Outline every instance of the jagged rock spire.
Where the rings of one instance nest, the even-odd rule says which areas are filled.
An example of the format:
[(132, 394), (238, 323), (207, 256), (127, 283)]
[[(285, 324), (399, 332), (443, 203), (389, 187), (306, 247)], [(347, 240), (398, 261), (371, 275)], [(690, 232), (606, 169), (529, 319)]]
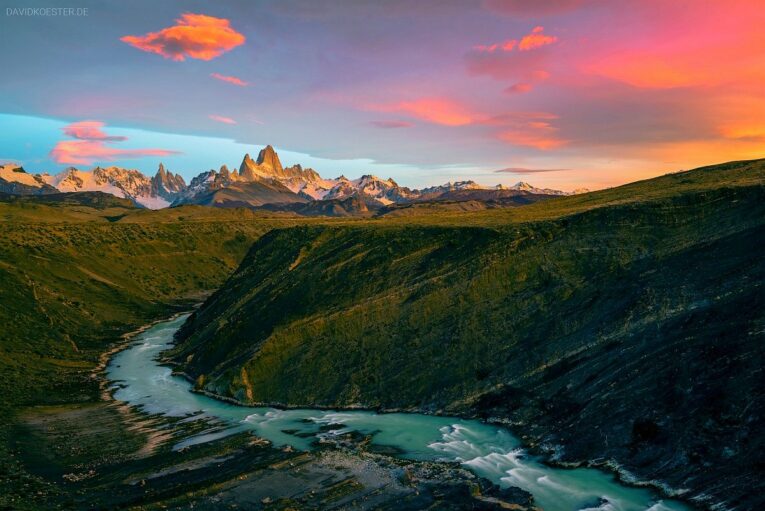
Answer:
[(261, 166), (270, 168), (276, 174), (282, 174), (283, 168), (277, 154), (271, 145), (268, 145), (260, 151), (256, 163)]
[(277, 154), (271, 145), (268, 145), (258, 153), (257, 160), (253, 161), (249, 154), (246, 154), (239, 169), (239, 174), (241, 179), (247, 181), (254, 181), (262, 177), (284, 177), (284, 169), (279, 159)]
[(239, 174), (241, 179), (245, 181), (252, 181), (256, 180), (256, 176), (254, 172), (255, 163), (250, 156), (248, 152), (244, 157), (239, 169)]

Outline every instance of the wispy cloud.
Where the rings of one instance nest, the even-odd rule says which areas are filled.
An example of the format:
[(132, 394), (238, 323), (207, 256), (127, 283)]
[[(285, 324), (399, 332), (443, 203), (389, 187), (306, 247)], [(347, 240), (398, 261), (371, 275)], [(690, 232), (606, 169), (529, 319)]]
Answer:
[(565, 168), (559, 168), (537, 169), (532, 168), (510, 167), (507, 168), (500, 169), (493, 171), (496, 173), (528, 174), (532, 174), (552, 172), (560, 172), (572, 170)]
[(472, 112), (465, 106), (457, 101), (445, 98), (419, 98), (421, 99), (382, 104), (370, 104), (364, 105), (364, 109), (381, 112), (396, 112), (403, 113), (414, 118), (435, 124), (450, 126), (461, 126), (473, 123), (476, 119), (476, 114)]
[(165, 28), (157, 32), (151, 32), (141, 36), (128, 35), (121, 38), (122, 41), (144, 51), (158, 54), (175, 61), (184, 61), (186, 57), (208, 61), (244, 43), (246, 39), (244, 35), (231, 28), (229, 20), (200, 14), (184, 13), (176, 21), (176, 25)]
[(228, 117), (217, 115), (209, 115), (208, 117), (212, 120), (222, 123), (229, 124), (237, 124), (237, 122), (233, 119)]
[(127, 139), (127, 137), (121, 136), (109, 136), (101, 130), (105, 125), (105, 123), (98, 121), (87, 121), (81, 121), (70, 124), (63, 128), (64, 134), (71, 137), (79, 139), (88, 140), (115, 141), (123, 141)]
[(519, 122), (507, 129), (500, 131), (497, 135), (498, 139), (513, 145), (529, 147), (541, 150), (548, 150), (557, 148), (566, 145), (569, 141), (559, 137), (557, 134), (558, 128), (554, 126), (546, 120), (531, 120)]
[(171, 150), (150, 148), (151, 149), (123, 149), (110, 146), (108, 142), (126, 141), (128, 137), (118, 136), (110, 136), (103, 132), (104, 123), (99, 121), (79, 121), (62, 128), (65, 134), (78, 140), (60, 140), (49, 153), (49, 157), (56, 163), (74, 165), (89, 165), (99, 161), (111, 161), (124, 158), (139, 158), (149, 156), (166, 156), (180, 153)]
[(375, 127), (384, 129), (388, 129), (409, 128), (414, 126), (414, 124), (410, 122), (393, 120), (377, 120), (375, 121), (370, 121), (370, 124)]
[(232, 76), (223, 75), (218, 73), (211, 73), (210, 76), (218, 80), (230, 83), (236, 85), (244, 87), (249, 85), (249, 83), (239, 78)]
[[(491, 127), (490, 137), (513, 145), (545, 150), (553, 149), (566, 145), (569, 141), (560, 137), (557, 133), (559, 129), (553, 122), (558, 120), (558, 116), (550, 112), (538, 111), (516, 111), (490, 115), (474, 109), (461, 100), (443, 98), (424, 98), (381, 104), (362, 104), (361, 109), (376, 111), (400, 113), (428, 123), (451, 127)], [(382, 121), (386, 124), (375, 124), (381, 127), (403, 127), (396, 121), (390, 123)], [(373, 124), (381, 122), (372, 120)]]
[(495, 43), (488, 45), (477, 45), (472, 48), (476, 51), (481, 52), (493, 53), (497, 51), (510, 52), (515, 48), (519, 41), (512, 39), (511, 40), (507, 40), (501, 43)]

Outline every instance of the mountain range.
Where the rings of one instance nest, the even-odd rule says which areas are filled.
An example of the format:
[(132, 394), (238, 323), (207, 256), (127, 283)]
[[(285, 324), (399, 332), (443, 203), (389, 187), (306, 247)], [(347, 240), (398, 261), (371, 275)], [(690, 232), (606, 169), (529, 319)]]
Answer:
[(272, 146), (268, 145), (260, 151), (254, 160), (246, 153), (238, 170), (231, 171), (226, 165), (199, 174), (187, 184), (181, 175), (167, 171), (161, 162), (154, 177), (149, 177), (137, 170), (117, 167), (95, 167), (90, 172), (71, 167), (57, 174), (30, 174), (17, 164), (0, 165), (0, 192), (22, 195), (35, 195), (62, 192), (99, 191), (132, 200), (136, 205), (150, 209), (158, 209), (186, 204), (208, 205), (218, 207), (246, 207), (291, 212), (303, 215), (331, 215), (365, 214), (371, 211), (429, 201), (491, 201), (492, 207), (514, 205), (553, 196), (570, 195), (588, 191), (563, 192), (558, 190), (538, 188), (522, 181), (512, 186), (484, 187), (473, 181), (461, 181), (417, 190), (401, 186), (392, 179), (382, 179), (373, 175), (365, 175), (352, 180), (342, 176), (332, 179), (323, 178), (315, 169), (303, 168), (300, 164), (284, 167)]

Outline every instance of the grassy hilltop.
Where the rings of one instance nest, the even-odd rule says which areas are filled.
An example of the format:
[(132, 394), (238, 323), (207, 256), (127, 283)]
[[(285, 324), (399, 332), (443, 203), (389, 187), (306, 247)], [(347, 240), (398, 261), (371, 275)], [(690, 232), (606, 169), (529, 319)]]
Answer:
[(666, 176), (600, 192), (551, 200), (517, 209), (395, 218), (344, 225), (301, 226), (271, 231), (256, 242), (235, 274), (195, 313), (181, 331), (173, 358), (201, 389), (250, 403), (398, 408), (489, 416), (523, 422), (531, 443), (566, 446), (556, 454), (563, 460), (614, 459), (642, 477), (656, 477), (701, 499), (704, 495), (746, 508), (762, 498), (763, 408), (762, 350), (765, 327), (763, 280), (765, 271), (765, 160), (724, 164)]

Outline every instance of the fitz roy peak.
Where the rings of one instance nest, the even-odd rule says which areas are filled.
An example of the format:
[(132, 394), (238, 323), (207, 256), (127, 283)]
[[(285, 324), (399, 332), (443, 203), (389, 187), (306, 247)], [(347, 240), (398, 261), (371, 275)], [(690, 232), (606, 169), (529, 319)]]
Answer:
[[(295, 212), (308, 211), (316, 212), (347, 211), (350, 205), (360, 212), (392, 205), (438, 200), (494, 200), (521, 195), (537, 196), (569, 195), (561, 191), (537, 188), (522, 182), (510, 187), (484, 187), (472, 181), (462, 181), (416, 190), (400, 186), (392, 179), (382, 179), (372, 175), (364, 175), (354, 181), (343, 176), (332, 179), (323, 178), (315, 169), (303, 168), (299, 163), (285, 168), (273, 147), (267, 144), (254, 160), (247, 153), (236, 171), (222, 165), (218, 171), (211, 169), (196, 176), (187, 184), (181, 175), (167, 170), (161, 162), (154, 177), (149, 178), (137, 170), (117, 167), (95, 167), (90, 172), (71, 167), (57, 174), (30, 174), (18, 165), (8, 164), (0, 166), (0, 192), (23, 195), (63, 192), (100, 191), (131, 200), (138, 206), (153, 209), (185, 204), (198, 204), (222, 207), (245, 207), (275, 210), (284, 209)], [(313, 202), (327, 203), (326, 205), (306, 206)]]

